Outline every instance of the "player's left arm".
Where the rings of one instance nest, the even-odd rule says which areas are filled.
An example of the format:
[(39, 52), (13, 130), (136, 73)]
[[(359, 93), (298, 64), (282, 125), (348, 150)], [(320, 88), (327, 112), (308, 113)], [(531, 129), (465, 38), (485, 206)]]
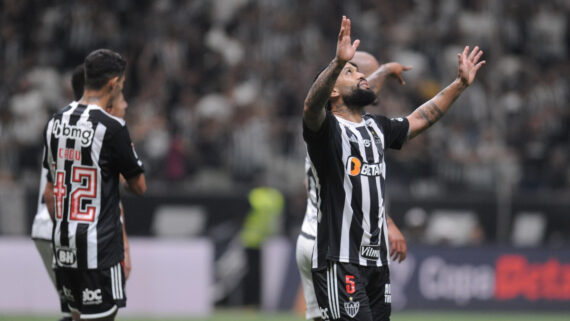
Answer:
[(390, 246), (390, 255), (391, 259), (400, 263), (406, 259), (407, 253), (407, 246), (405, 238), (394, 222), (390, 216), (387, 216), (388, 239)]
[(121, 200), (121, 202), (119, 202), (120, 212), (122, 224), (123, 242), (124, 248), (124, 259), (122, 263), (123, 268), (125, 276), (125, 279), (128, 279), (132, 268), (131, 260), (129, 243), (126, 231), (126, 224), (124, 212), (124, 207)]
[(468, 86), (472, 84), (480, 67), (486, 62), (485, 60), (479, 61), (484, 52), (477, 46), (469, 53), (469, 46), (466, 46), (463, 52), (458, 54), (458, 74), (456, 79), (448, 86), (431, 99), (413, 111), (407, 118), (409, 122), (409, 139), (413, 138), (421, 133), (440, 119), (448, 110), (452, 104)]
[(396, 77), (402, 85), (405, 85), (405, 81), (403, 77), (403, 72), (407, 71), (412, 69), (412, 66), (405, 66), (399, 63), (395, 62), (388, 62), (390, 63), (382, 64), (380, 67), (367, 77), (367, 81), (371, 89), (378, 95), (380, 92), (386, 79), (390, 77)]
[(53, 183), (49, 181), (48, 181), (44, 190), (43, 198), (47, 208), (49, 214), (52, 221), (55, 222), (55, 207), (54, 200), (53, 187)]

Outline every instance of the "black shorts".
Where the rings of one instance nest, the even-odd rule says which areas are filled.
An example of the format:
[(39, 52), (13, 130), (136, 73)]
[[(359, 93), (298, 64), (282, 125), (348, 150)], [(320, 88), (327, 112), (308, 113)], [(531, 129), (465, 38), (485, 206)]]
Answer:
[(389, 270), (388, 266), (378, 267), (369, 267), (346, 263), (342, 263), (329, 261), (326, 269), (313, 271), (313, 280), (318, 304), (323, 320), (389, 321), (391, 312), (391, 294), (389, 276)]
[(61, 284), (61, 288), (66, 301), (72, 311), (78, 311), (81, 315), (81, 319), (89, 319), (102, 318), (113, 314), (120, 308), (126, 306), (125, 283), (124, 273), (122, 266), (118, 263), (112, 267), (100, 270), (82, 270), (63, 268), (56, 268), (56, 277)]
[(53, 268), (55, 275), (56, 287), (60, 301), (60, 309), (64, 316), (68, 316), (71, 317), (69, 306), (67, 303), (63, 290), (63, 286), (62, 282), (58, 276), (57, 270), (57, 266)]

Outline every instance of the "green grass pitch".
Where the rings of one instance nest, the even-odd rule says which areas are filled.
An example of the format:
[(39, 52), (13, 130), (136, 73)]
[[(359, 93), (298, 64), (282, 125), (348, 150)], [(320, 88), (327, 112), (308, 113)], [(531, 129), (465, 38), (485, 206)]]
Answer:
[[(485, 311), (483, 312), (394, 312), (391, 319), (393, 321), (479, 321), (483, 320), (496, 321), (570, 321), (570, 312), (564, 313), (560, 312), (554, 313), (512, 312), (503, 312)], [(229, 311), (217, 311), (211, 317), (205, 318), (178, 318), (174, 319), (156, 318), (134, 318), (117, 316), (116, 321), (302, 321), (305, 319), (300, 316), (292, 313), (268, 314), (245, 310), (233, 310)], [(58, 320), (58, 316), (38, 317), (5, 315), (0, 312), (0, 321), (53, 321)]]

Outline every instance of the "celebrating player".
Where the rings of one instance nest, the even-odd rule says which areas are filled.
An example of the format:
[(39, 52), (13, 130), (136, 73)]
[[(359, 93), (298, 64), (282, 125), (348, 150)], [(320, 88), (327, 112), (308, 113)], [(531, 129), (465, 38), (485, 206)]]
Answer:
[(303, 134), (311, 164), (314, 169), (319, 208), (316, 241), (312, 257), (313, 281), (322, 320), (389, 320), (391, 312), (391, 298), (388, 261), (388, 238), (385, 207), (385, 190), (386, 168), (384, 153), (388, 148), (399, 149), (407, 140), (416, 136), (440, 119), (459, 95), (474, 81), (477, 71), (486, 61), (478, 62), (483, 53), (477, 46), (470, 53), (468, 46), (458, 56), (458, 76), (452, 83), (430, 100), (419, 107), (405, 118), (389, 119), (380, 115), (363, 114), (363, 108), (375, 100), (376, 95), (356, 65), (349, 62), (353, 57), (360, 41), (351, 41), (351, 21), (343, 16), (337, 43), (336, 56), (318, 77), (311, 87), (305, 100), (303, 115)]
[[(318, 211), (315, 175), (311, 166), (308, 155), (305, 162), (305, 167), (307, 195), (307, 206), (300, 234), (298, 237), (296, 247), (296, 259), (301, 278), (301, 282), (306, 305), (306, 319), (322, 320), (320, 312), (315, 295), (311, 272), (311, 260), (317, 228), (317, 215)], [(378, 95), (386, 78), (391, 76), (397, 78), (402, 84), (406, 84), (402, 75), (403, 71), (411, 70), (411, 66), (405, 66), (396, 62), (392, 62), (380, 65), (376, 58), (369, 53), (362, 51), (357, 51), (351, 60), (365, 76), (370, 85), (371, 89)], [(391, 256), (393, 260), (401, 262), (405, 259), (407, 252), (407, 248), (405, 238), (390, 217), (388, 215), (388, 236)]]

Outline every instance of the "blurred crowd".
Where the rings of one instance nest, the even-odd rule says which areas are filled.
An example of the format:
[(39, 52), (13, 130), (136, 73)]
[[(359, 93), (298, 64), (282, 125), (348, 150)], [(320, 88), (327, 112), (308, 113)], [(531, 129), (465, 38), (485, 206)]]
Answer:
[(305, 96), (315, 75), (333, 58), (342, 14), (352, 19), (352, 37), (361, 39), (360, 49), (372, 53), (382, 62), (397, 61), (414, 67), (404, 75), (408, 83), (403, 87), (396, 81), (388, 81), (376, 105), (368, 111), (393, 117), (406, 115), (454, 80), (458, 54), (465, 45), (480, 45), (487, 61), (476, 81), (437, 125), (411, 142), (401, 151), (388, 154), (388, 180), (393, 192), (407, 192), (417, 195), (435, 195), (452, 190), (475, 191), (511, 190), (549, 193), (570, 191), (570, 139), (569, 76), (569, 1), (417, 0), (384, 1), (372, 0), (347, 1), (329, 0), (166, 0), (148, 1), (108, 0), (104, 1), (4, 0), (0, 4), (0, 184), (26, 184), (36, 189), (40, 164), (43, 126), (51, 114), (71, 101), (70, 72), (93, 49), (104, 47), (123, 53), (128, 62), (125, 96), (129, 104), (126, 119), (133, 140), (146, 167), (150, 187), (156, 192), (168, 192), (172, 189), (231, 190), (244, 186), (271, 185), (286, 191), (299, 190), (303, 177), (304, 144), (301, 135), (301, 115)]

